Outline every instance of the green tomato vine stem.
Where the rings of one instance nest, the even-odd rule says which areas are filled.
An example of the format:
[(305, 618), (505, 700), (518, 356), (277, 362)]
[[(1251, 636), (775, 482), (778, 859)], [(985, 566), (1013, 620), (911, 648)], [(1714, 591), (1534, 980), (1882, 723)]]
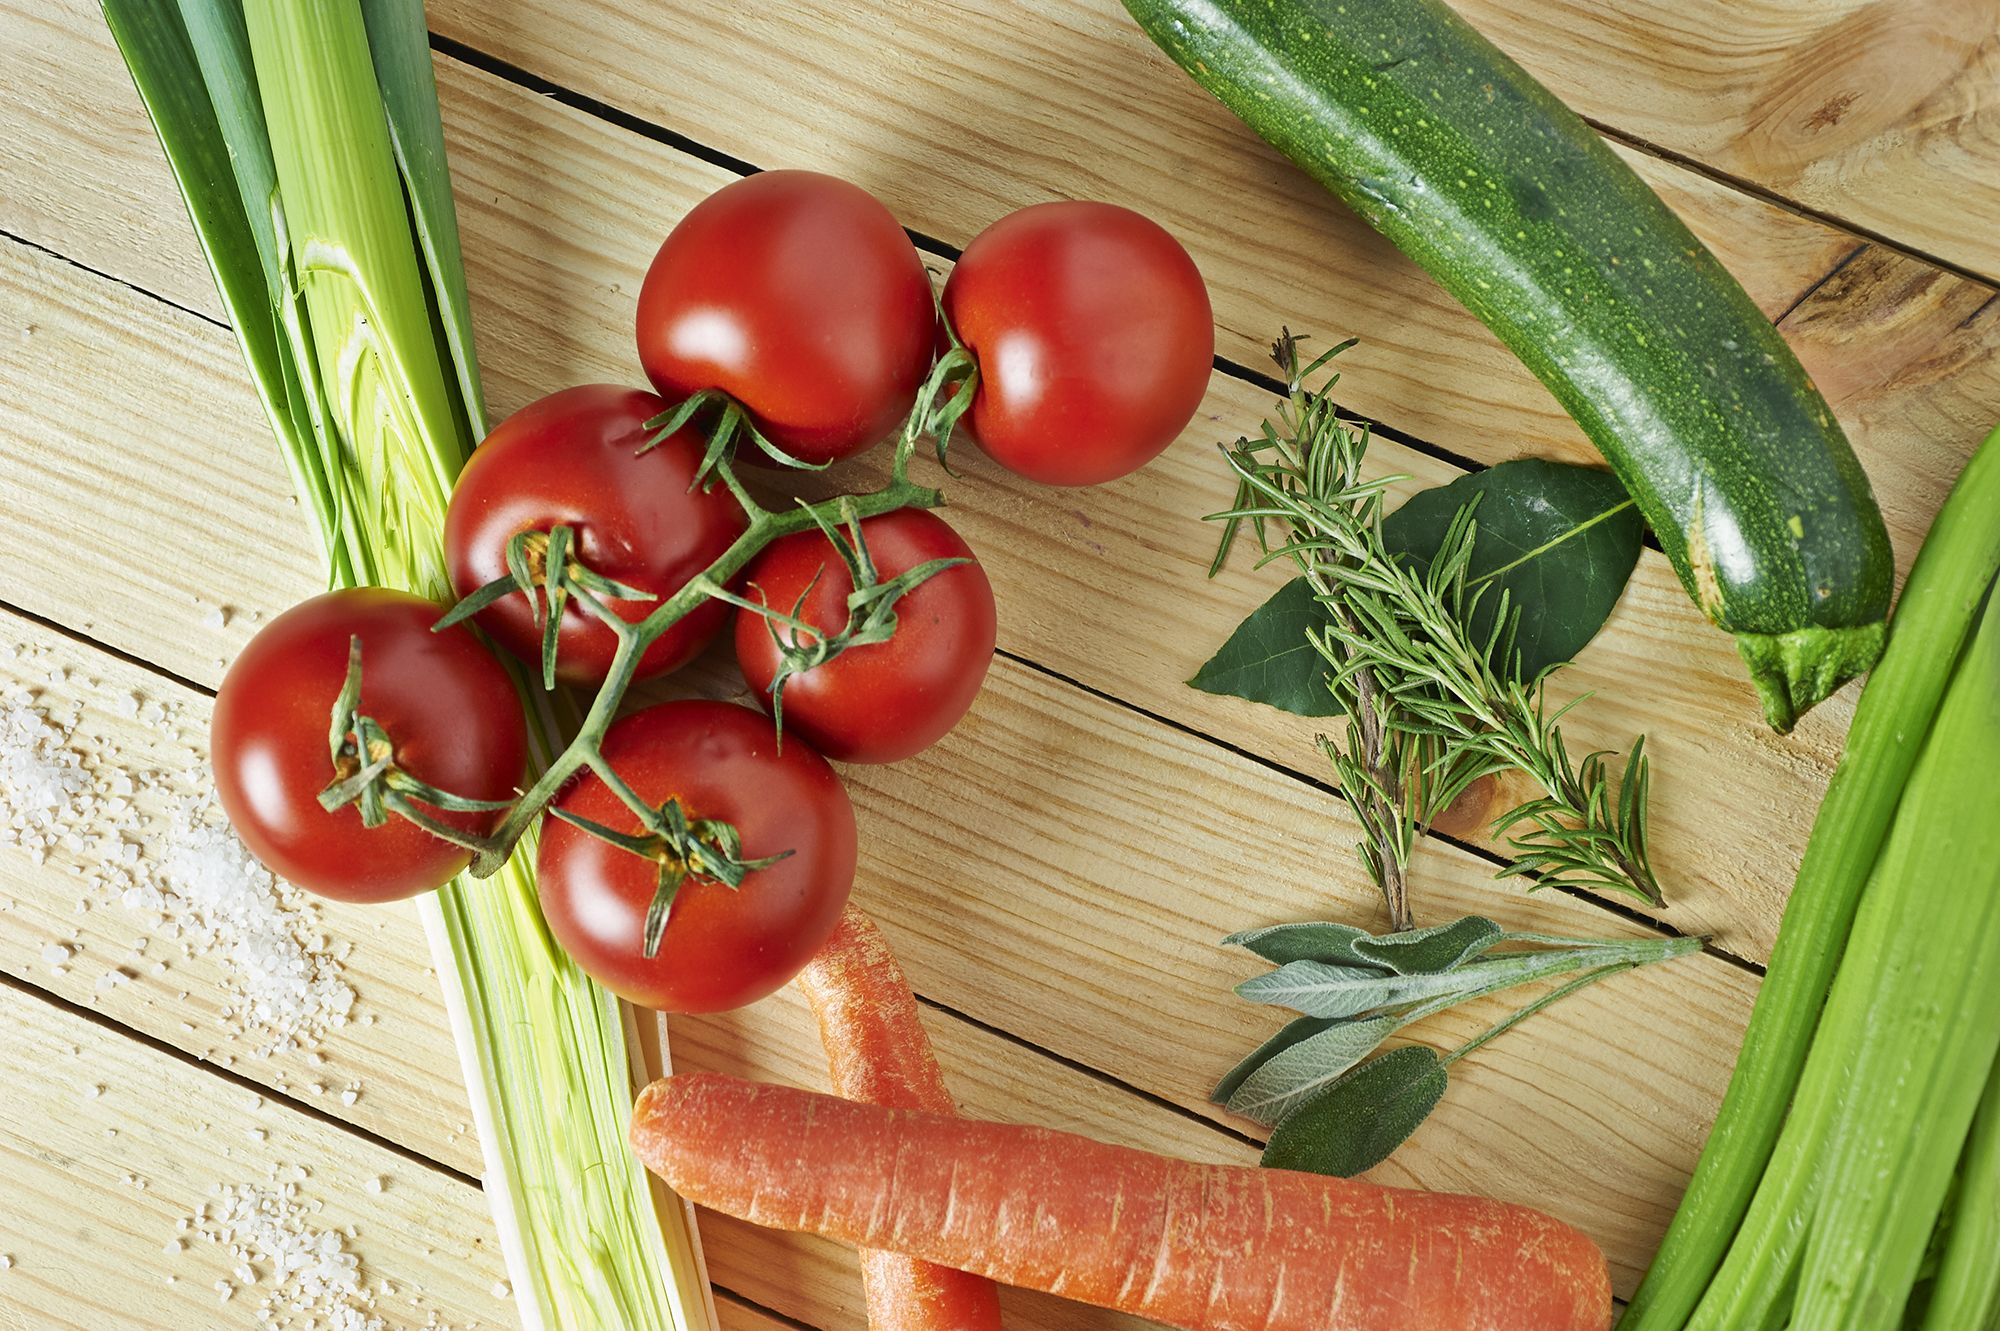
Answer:
[(600, 744), (621, 707), (645, 650), (696, 608), (725, 590), (726, 584), (767, 546), (786, 536), (819, 529), (822, 517), (837, 521), (849, 513), (863, 519), (910, 507), (933, 508), (944, 503), (941, 491), (912, 482), (907, 475), (907, 457), (900, 452), (891, 482), (875, 492), (837, 497), (783, 512), (765, 508), (742, 490), (726, 460), (715, 468), (743, 504), (751, 522), (741, 536), (709, 567), (636, 623), (619, 618), (594, 597), (579, 597), (617, 636), (617, 646), (606, 676), (570, 743), (543, 771), (490, 836), (480, 839), (470, 871), (475, 877), (487, 877), (504, 864), (513, 847), (570, 779), (586, 768), (601, 770)]
[[(860, 538), (860, 522), (906, 508), (935, 508), (945, 503), (941, 490), (912, 481), (908, 466), (921, 439), (935, 438), (941, 466), (951, 433), (970, 401), (977, 382), (977, 364), (953, 333), (950, 347), (931, 369), (896, 440), (890, 479), (876, 491), (838, 496), (785, 509), (767, 508), (741, 483), (730, 455), (730, 438), (740, 433), (742, 408), (726, 403), (718, 427), (730, 434), (710, 447), (698, 485), (719, 478), (748, 518), (745, 530), (712, 564), (636, 622), (616, 615), (603, 600), (604, 582), (571, 558), (567, 590), (614, 634), (617, 644), (607, 673), (570, 742), (537, 777), (490, 835), (478, 839), (453, 838), (473, 851), (470, 874), (488, 877), (503, 865), (517, 843), (570, 780), (586, 769), (598, 773), (644, 821), (665, 811), (647, 809), (602, 756), (602, 741), (619, 713), (646, 649), (707, 600), (741, 604), (727, 584), (770, 544), (788, 536), (814, 531), (826, 533), (845, 523), (854, 534), (856, 559), (872, 570)], [(676, 426), (716, 396), (711, 393), (668, 414)], [(939, 566), (910, 571), (928, 576), (944, 569), (949, 562), (932, 561)], [(552, 587), (548, 608), (552, 616), (561, 604)], [(465, 617), (455, 608), (443, 622)], [(899, 588), (906, 592), (920, 577)]]

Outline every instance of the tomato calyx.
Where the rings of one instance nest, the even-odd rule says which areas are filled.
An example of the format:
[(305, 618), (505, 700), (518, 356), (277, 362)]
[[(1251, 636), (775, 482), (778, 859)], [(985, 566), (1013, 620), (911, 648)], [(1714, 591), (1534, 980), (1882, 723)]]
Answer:
[(938, 558), (912, 567), (883, 582), (867, 547), (859, 518), (850, 502), (841, 503), (845, 534), (816, 510), (811, 515), (847, 569), (853, 589), (846, 599), (847, 621), (840, 630), (830, 633), (800, 616), (820, 579), (816, 572), (789, 611), (723, 591), (715, 595), (764, 619), (780, 661), (769, 686), (774, 724), (782, 744), (784, 688), (790, 679), (830, 662), (851, 648), (888, 642), (899, 627), (895, 603), (919, 585), (949, 568), (974, 562), (966, 557)]
[(419, 803), (447, 812), (487, 812), (511, 808), (512, 800), (481, 800), (453, 794), (421, 780), (396, 764), (394, 744), (385, 727), (361, 711), (362, 645), (359, 634), (350, 637), (347, 675), (332, 710), (328, 743), (335, 777), (320, 793), (317, 800), (328, 813), (356, 803), (365, 828), (381, 827), (393, 813), (447, 841), (477, 852), (485, 844), (425, 812)]
[(644, 921), (642, 955), (649, 960), (657, 954), (674, 902), (681, 888), (690, 882), (712, 882), (736, 891), (752, 872), (773, 866), (795, 853), (791, 850), (755, 859), (744, 859), (741, 837), (734, 825), (718, 819), (690, 819), (678, 800), (673, 797), (656, 806), (645, 803), (607, 764), (593, 767), (640, 820), (640, 833), (625, 832), (554, 806), (549, 813), (586, 833), (656, 864), (656, 887)]
[(694, 478), (694, 485), (702, 485), (712, 473), (733, 459), (740, 437), (749, 439), (761, 452), (780, 465), (803, 471), (825, 471), (830, 462), (810, 462), (793, 456), (771, 441), (757, 426), (746, 407), (726, 391), (712, 388), (698, 391), (666, 411), (642, 423), (653, 435), (637, 452), (642, 455), (707, 411), (714, 415), (706, 426), (708, 445)]
[(980, 374), (977, 358), (961, 339), (943, 309), (941, 298), (933, 291), (933, 303), (938, 327), (943, 333), (947, 344), (921, 387), (906, 431), (911, 440), (927, 435), (933, 438), (937, 461), (946, 474), (955, 477), (947, 458), (949, 444), (959, 420), (969, 411), (979, 386)]
[(434, 632), (444, 631), (517, 592), (528, 597), (542, 634), (541, 664), (544, 690), (554, 690), (560, 627), (568, 600), (573, 595), (595, 614), (609, 622), (617, 619), (603, 600), (658, 600), (654, 595), (595, 572), (574, 553), (575, 532), (568, 524), (558, 524), (546, 532), (532, 528), (512, 536), (504, 550), (508, 573), (481, 586), (458, 602), (433, 627)]

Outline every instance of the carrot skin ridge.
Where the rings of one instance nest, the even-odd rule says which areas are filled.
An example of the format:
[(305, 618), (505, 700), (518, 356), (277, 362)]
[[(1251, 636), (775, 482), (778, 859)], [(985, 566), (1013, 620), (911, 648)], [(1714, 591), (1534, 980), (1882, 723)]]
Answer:
[(643, 1162), (695, 1202), (766, 1227), (818, 1234), (861, 1248), (884, 1249), (1196, 1331), (1606, 1331), (1611, 1315), (1609, 1274), (1601, 1251), (1582, 1233), (1530, 1208), (1474, 1197), (1429, 1193), (1280, 1170), (1192, 1163), (1046, 1129), (980, 1122), (915, 1110), (891, 1109), (713, 1074), (691, 1073), (661, 1079), (641, 1094), (633, 1122), (633, 1145)]
[[(957, 1111), (924, 1027), (910, 986), (885, 938), (867, 916), (850, 904), (833, 936), (796, 980), (815, 1017), (828, 1058), (830, 1081), (835, 1093), (847, 1100), (953, 1116)], [(870, 1331), (1001, 1331), (998, 1291), (989, 1279), (896, 1253), (864, 1248), (859, 1255)]]

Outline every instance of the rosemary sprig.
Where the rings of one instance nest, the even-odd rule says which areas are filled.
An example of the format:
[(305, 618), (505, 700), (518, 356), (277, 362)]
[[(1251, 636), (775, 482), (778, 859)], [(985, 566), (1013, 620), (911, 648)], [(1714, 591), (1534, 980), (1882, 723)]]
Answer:
[(1489, 586), (1468, 574), (1478, 525), (1471, 507), (1461, 510), (1428, 563), (1396, 557), (1384, 540), (1385, 491), (1401, 477), (1362, 478), (1369, 431), (1338, 416), (1330, 394), (1338, 375), (1308, 386), (1351, 341), (1333, 347), (1302, 366), (1297, 339), (1287, 330), (1272, 349), (1287, 382), (1287, 396), (1256, 439), (1243, 438), (1221, 451), (1240, 482), (1235, 505), (1213, 518), (1225, 524), (1214, 567), (1220, 568), (1245, 523), (1255, 531), (1264, 561), (1292, 559), (1328, 613), (1329, 625), (1312, 640), (1328, 663), (1328, 684), (1346, 714), (1344, 743), (1322, 739), (1345, 798), (1364, 828), (1360, 852), (1384, 897), (1395, 929), (1412, 926), (1406, 876), (1412, 848), (1436, 815), (1484, 775), (1519, 769), (1540, 785), (1544, 795), (1506, 811), (1493, 824), (1517, 856), (1500, 876), (1529, 875), (1536, 885), (1617, 891), (1660, 905), (1662, 898), (1648, 858), (1646, 824), (1647, 763), (1642, 736), (1623, 759), (1602, 750), (1573, 758), (1559, 724), (1576, 700), (1552, 708), (1546, 693), (1547, 674), (1520, 680), (1514, 641), (1519, 613), (1502, 590), (1491, 630), (1482, 636), (1469, 627)]

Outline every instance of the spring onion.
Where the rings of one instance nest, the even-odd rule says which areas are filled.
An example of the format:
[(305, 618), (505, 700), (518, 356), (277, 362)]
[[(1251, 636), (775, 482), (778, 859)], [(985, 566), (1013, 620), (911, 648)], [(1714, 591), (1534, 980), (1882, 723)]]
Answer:
[[(421, 0), (103, 0), (103, 10), (165, 149), (303, 505), (323, 540), (331, 583), (384, 585), (447, 598), (440, 532), (452, 481), (485, 427), (463, 269)], [(549, 935), (537, 908), (532, 836), (491, 879), (452, 883), (421, 903), (485, 1153), (485, 1181), (525, 1327), (617, 1326), (628, 1331), (685, 1331), (713, 1326), (714, 1316), (688, 1209), (660, 1192), (624, 1146), (633, 1090), (643, 1071), (637, 1033), (621, 1005), (574, 966)], [(558, 747), (559, 720), (535, 690), (530, 715), (543, 761)]]

